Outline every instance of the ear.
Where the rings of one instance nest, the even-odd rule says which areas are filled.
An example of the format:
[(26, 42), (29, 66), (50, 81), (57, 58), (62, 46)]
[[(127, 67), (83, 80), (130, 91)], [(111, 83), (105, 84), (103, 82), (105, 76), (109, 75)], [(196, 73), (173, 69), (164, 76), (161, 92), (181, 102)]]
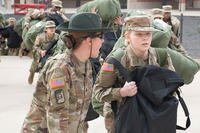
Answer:
[(124, 34), (125, 39), (127, 39), (127, 41), (130, 37), (130, 31), (125, 31)]
[(86, 40), (89, 46), (90, 45), (91, 47), (92, 43), (92, 39), (89, 37), (87, 37)]

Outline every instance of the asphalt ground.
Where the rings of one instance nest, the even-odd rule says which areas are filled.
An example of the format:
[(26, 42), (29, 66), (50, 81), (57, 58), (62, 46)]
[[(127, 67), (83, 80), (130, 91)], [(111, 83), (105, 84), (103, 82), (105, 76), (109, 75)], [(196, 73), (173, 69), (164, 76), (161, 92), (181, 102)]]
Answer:
[[(27, 80), (29, 72), (29, 68), (32, 60), (28, 57), (22, 57), (22, 58), (14, 56), (1, 56), (0, 69), (0, 133), (19, 133), (22, 126), (23, 121), (26, 115), (29, 110), (32, 97), (35, 87), (38, 75), (35, 76), (33, 84), (31, 85), (28, 84)], [(184, 85), (181, 89), (182, 91), (182, 95), (189, 109), (191, 120), (191, 124), (190, 128), (186, 131), (180, 131), (177, 133), (200, 133), (200, 127), (199, 125), (200, 121), (200, 114), (199, 116), (200, 108), (199, 104), (200, 102), (200, 91), (199, 87), (200, 75), (199, 71), (195, 76), (195, 77), (192, 83), (188, 85)], [(106, 133), (104, 126), (104, 121), (102, 117), (89, 122), (89, 133)], [(178, 115), (178, 124), (185, 126), (185, 118), (181, 108), (179, 108)]]

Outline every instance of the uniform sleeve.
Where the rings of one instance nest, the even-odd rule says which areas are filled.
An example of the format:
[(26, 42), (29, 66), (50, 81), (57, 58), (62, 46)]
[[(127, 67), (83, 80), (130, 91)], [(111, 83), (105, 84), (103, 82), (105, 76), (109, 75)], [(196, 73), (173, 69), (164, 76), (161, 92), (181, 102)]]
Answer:
[(34, 41), (33, 51), (33, 55), (39, 57), (40, 57), (40, 53), (42, 49), (41, 48), (42, 43), (41, 45), (42, 41), (41, 43), (41, 40), (42, 39), (39, 34), (36, 38), (35, 43)]
[(110, 67), (110, 64), (106, 64), (104, 63), (97, 78), (96, 82), (94, 86), (94, 96), (98, 101), (103, 102), (109, 102), (114, 101), (118, 100), (116, 101), (121, 101), (122, 98), (119, 91), (120, 89), (121, 88), (116, 88), (112, 87), (114, 86), (116, 82), (117, 74), (115, 70), (114, 71), (114, 67), (112, 71), (112, 64)]
[(61, 17), (63, 18), (64, 22), (70, 21), (69, 20), (65, 15), (64, 13), (61, 13)]
[(68, 126), (68, 120), (69, 120), (68, 116), (69, 96), (70, 80), (69, 75), (66, 75), (64, 71), (62, 69), (58, 68), (55, 68), (52, 73), (47, 77), (48, 81), (47, 86), (48, 93), (48, 97), (49, 103), (47, 107), (47, 124), (49, 132), (55, 133), (54, 132), (58, 133), (63, 132), (67, 132)]
[(28, 24), (28, 27), (32, 18), (31, 17), (32, 11), (31, 11), (29, 12), (28, 12), (24, 18), (24, 23), (22, 28), (26, 28), (24, 27), (27, 26)]

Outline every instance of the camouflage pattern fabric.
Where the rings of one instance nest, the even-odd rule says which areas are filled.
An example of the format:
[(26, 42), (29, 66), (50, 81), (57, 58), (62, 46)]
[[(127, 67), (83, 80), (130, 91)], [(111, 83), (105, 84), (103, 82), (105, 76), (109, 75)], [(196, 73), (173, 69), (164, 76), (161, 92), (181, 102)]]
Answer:
[[(105, 104), (107, 104), (111, 102), (112, 101), (118, 101), (120, 104), (122, 101), (122, 97), (121, 97), (119, 92), (120, 88), (124, 85), (125, 81), (123, 80), (122, 76), (120, 76), (119, 72), (113, 68), (112, 70), (108, 71), (103, 68), (105, 68), (104, 66), (109, 64), (106, 64), (106, 61), (103, 65), (97, 78), (96, 85), (95, 83), (94, 90), (93, 103), (99, 103), (97, 101), (104, 103), (105, 103), (104, 106), (99, 106), (99, 104), (97, 104), (98, 108), (97, 108), (95, 104), (93, 104), (95, 110), (99, 111), (101, 110), (105, 111), (100, 114), (104, 114), (104, 116), (111, 114), (111, 108), (109, 111), (108, 106), (105, 110)], [(132, 51), (129, 45), (125, 49), (120, 52), (116, 51), (119, 54), (112, 54), (111, 56), (115, 55), (114, 56), (114, 58), (118, 59), (122, 64), (125, 68), (128, 68), (136, 66), (144, 66), (150, 64), (159, 66), (158, 62), (157, 64), (157, 59), (155, 50), (154, 48), (150, 48), (149, 51), (149, 56), (148, 60), (144, 61), (144, 60), (138, 58)], [(174, 70), (170, 56), (167, 57), (165, 67), (169, 69)], [(114, 119), (111, 122), (110, 118), (114, 117), (112, 116), (108, 117), (107, 116), (107, 121), (109, 121), (109, 123), (108, 125), (112, 126)], [(112, 128), (114, 127), (109, 127), (107, 128), (115, 130)], [(107, 130), (112, 133), (113, 131), (111, 131)], [(112, 64), (109, 65), (113, 66), (112, 65)]]
[(6, 44), (6, 42), (5, 38), (0, 35), (0, 55), (7, 55), (8, 51)]
[(189, 56), (187, 52), (180, 42), (179, 42), (177, 37), (173, 34), (172, 35), (170, 41), (168, 45), (168, 47), (184, 55), (185, 56)]
[(5, 26), (5, 24), (4, 15), (0, 13), (0, 28)]
[(56, 56), (55, 55), (63, 53), (67, 48), (63, 40), (63, 37), (67, 34), (69, 33), (65, 32), (62, 31), (59, 36), (59, 39), (57, 43), (52, 49), (52, 56)]
[(92, 70), (90, 62), (88, 61), (85, 63), (81, 62), (72, 54), (70, 50), (66, 50), (61, 59), (56, 62), (46, 75), (44, 82), (47, 82), (46, 86), (48, 91), (47, 99), (49, 99), (47, 106), (47, 117), (49, 132), (62, 132), (77, 133), (75, 132), (82, 133), (86, 133), (88, 126), (84, 120), (86, 116), (88, 109), (92, 93), (92, 86), (93, 82), (92, 77)]
[(44, 32), (39, 35), (37, 37), (35, 41), (35, 44), (33, 48), (33, 61), (31, 65), (30, 72), (34, 72), (33, 73), (38, 71), (38, 67), (40, 58), (41, 58), (40, 53), (40, 51), (45, 50), (47, 49), (48, 45), (49, 42), (54, 39), (58, 39), (58, 35), (59, 36), (56, 32), (55, 35), (54, 34), (53, 38), (48, 38), (47, 34)]
[(21, 18), (17, 21), (15, 27), (14, 25), (14, 30), (17, 32), (19, 36), (22, 36), (23, 29), (22, 28), (22, 24), (24, 20), (24, 17)]
[(22, 38), (25, 38), (26, 34), (31, 26), (32, 26), (38, 23), (40, 21), (38, 20), (34, 20), (30, 21), (28, 28), (27, 26), (22, 29)]
[(174, 34), (175, 35), (177, 35), (175, 36), (179, 38), (180, 34), (180, 22), (175, 16), (171, 16), (171, 17), (168, 22), (165, 22), (168, 24), (172, 26), (172, 30)]
[(41, 21), (37, 23), (29, 28), (28, 32), (26, 33), (23, 39), (25, 44), (26, 48), (30, 50), (32, 49), (35, 42), (35, 40), (38, 34), (42, 33), (45, 25), (47, 23), (45, 21)]
[(9, 48), (8, 51), (8, 55), (13, 56), (17, 56), (19, 52), (19, 48)]
[[(0, 55), (7, 55), (8, 50), (6, 48), (6, 43), (5, 38), (1, 36), (1, 33), (0, 36)], [(4, 28), (5, 27), (5, 23), (3, 14), (0, 13), (0, 28)]]
[(56, 11), (58, 12), (53, 11), (53, 9), (51, 8), (45, 12), (48, 14), (56, 14), (57, 13), (60, 17), (61, 15), (61, 17), (64, 21), (65, 22), (69, 21), (69, 20), (64, 13), (64, 12), (61, 8), (61, 11)]
[[(41, 130), (43, 129), (43, 130), (47, 128), (46, 117), (46, 109), (45, 109), (47, 102), (47, 93), (46, 82), (44, 82), (44, 81), (46, 74), (51, 67), (52, 67), (53, 63), (54, 62), (58, 59), (56, 58), (54, 59), (49, 59), (44, 67), (41, 71), (39, 75), (38, 81), (37, 82), (35, 91), (33, 95), (33, 99), (28, 114), (27, 114), (23, 124), (22, 131), (20, 132), (25, 133), (45, 133)], [(51, 61), (51, 65), (50, 63)]]
[[(81, 133), (87, 133), (88, 125), (84, 120), (89, 106), (90, 100), (92, 93), (92, 70), (90, 62), (84, 63), (80, 62), (77, 58), (73, 56), (70, 50), (67, 50), (65, 53), (56, 55), (55, 57), (51, 57), (40, 72), (39, 78), (37, 82), (36, 89), (34, 93), (32, 102), (30, 110), (27, 115), (23, 124), (22, 133), (44, 133), (43, 131), (48, 127), (48, 132), (67, 132), (72, 133), (76, 132)], [(63, 80), (65, 81), (63, 85)]]

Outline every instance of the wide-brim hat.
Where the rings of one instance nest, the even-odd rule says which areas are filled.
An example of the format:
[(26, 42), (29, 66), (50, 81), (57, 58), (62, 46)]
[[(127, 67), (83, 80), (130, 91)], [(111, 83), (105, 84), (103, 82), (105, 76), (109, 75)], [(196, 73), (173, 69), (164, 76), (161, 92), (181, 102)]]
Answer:
[(70, 19), (69, 22), (66, 22), (62, 24), (57, 27), (58, 30), (67, 31), (88, 32), (102, 32), (110, 30), (111, 29), (102, 27), (102, 22), (101, 18), (98, 14), (86, 12), (82, 13), (78, 13), (74, 14)]
[(153, 28), (152, 24), (152, 20), (151, 20), (150, 16), (146, 15), (141, 15), (137, 16), (137, 15), (135, 16), (130, 16), (125, 18), (125, 30), (140, 31), (158, 31), (154, 28)]

